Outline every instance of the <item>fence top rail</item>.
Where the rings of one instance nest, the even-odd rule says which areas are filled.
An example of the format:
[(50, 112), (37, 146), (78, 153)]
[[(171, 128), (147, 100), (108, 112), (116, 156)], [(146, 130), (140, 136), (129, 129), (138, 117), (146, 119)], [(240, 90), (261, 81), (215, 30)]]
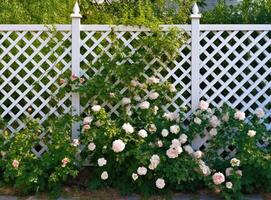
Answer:
[(229, 30), (238, 31), (270, 31), (271, 29), (271, 24), (201, 24), (200, 26), (200, 30), (207, 31), (225, 31)]
[(54, 29), (58, 31), (70, 31), (71, 29), (71, 25), (69, 24), (51, 25), (33, 24), (0, 24), (0, 31), (50, 31)]
[[(205, 31), (225, 31), (229, 30), (244, 31), (271, 31), (271, 24), (200, 24), (200, 30)], [(0, 24), (0, 31), (49, 31), (53, 30), (62, 31), (71, 31), (72, 27), (70, 24), (49, 25), (33, 24), (30, 25), (26, 24)], [(108, 25), (88, 24), (83, 24), (79, 27), (81, 31), (113, 31), (111, 30), (118, 31), (139, 31), (144, 32), (150, 31), (150, 29), (142, 26), (137, 26), (115, 25)], [(191, 24), (177, 24), (175, 25), (162, 25), (160, 26), (163, 31), (167, 31), (171, 28), (175, 28), (186, 31), (191, 31)]]

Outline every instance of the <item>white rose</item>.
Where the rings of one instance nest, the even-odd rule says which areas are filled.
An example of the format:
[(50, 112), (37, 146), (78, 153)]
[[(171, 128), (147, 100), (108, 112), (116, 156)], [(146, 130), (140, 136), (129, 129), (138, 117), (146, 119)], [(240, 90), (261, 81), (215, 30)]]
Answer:
[(118, 139), (119, 140), (115, 140), (112, 145), (112, 147), (113, 151), (117, 153), (122, 152), (125, 148), (125, 144), (122, 140)]
[(187, 142), (188, 136), (185, 134), (181, 134), (179, 138), (180, 143), (183, 144)]
[(171, 147), (181, 146), (181, 144), (179, 140), (177, 139), (173, 139), (171, 142)]
[(199, 125), (203, 122), (202, 121), (200, 118), (196, 117), (194, 120), (195, 123)]
[(226, 188), (231, 189), (232, 189), (233, 185), (232, 182), (226, 182)]
[(212, 128), (209, 132), (209, 135), (213, 137), (217, 135), (217, 129), (216, 128)]
[(124, 97), (121, 101), (121, 104), (124, 106), (131, 103), (131, 99), (129, 98)]
[(102, 172), (101, 177), (102, 180), (107, 180), (108, 179), (108, 175), (107, 171), (103, 171), (105, 172)]
[(107, 160), (104, 158), (99, 158), (97, 162), (98, 162), (98, 166), (102, 167), (103, 166), (107, 164)]
[(202, 151), (199, 150), (195, 152), (194, 151), (193, 156), (197, 159), (201, 159), (203, 155)]
[(149, 95), (149, 98), (152, 100), (154, 100), (158, 98), (159, 97), (159, 93), (155, 92), (151, 92)]
[(254, 137), (256, 135), (256, 131), (252, 130), (249, 130), (247, 134), (249, 137)]
[(85, 117), (83, 120), (83, 124), (85, 125), (90, 124), (93, 120), (93, 118), (91, 117)]
[(143, 167), (139, 167), (137, 170), (137, 174), (140, 175), (146, 175), (147, 173), (147, 168)]
[(184, 146), (184, 150), (189, 154), (195, 153), (194, 152), (193, 148), (189, 145), (185, 145), (187, 146)]
[(147, 101), (145, 101), (141, 103), (140, 102), (139, 107), (141, 109), (149, 109), (150, 105), (151, 104)]
[(200, 103), (199, 108), (200, 106), (200, 110), (205, 111), (209, 108), (209, 103), (208, 103), (205, 101), (201, 100)]
[(158, 110), (159, 110), (158, 106), (154, 106), (153, 111), (154, 115), (157, 115)]
[(256, 116), (259, 118), (263, 118), (265, 115), (265, 113), (263, 109), (261, 108), (257, 108), (256, 111)]
[(161, 134), (163, 137), (167, 137), (169, 133), (170, 132), (166, 129), (163, 129), (161, 133)]
[(148, 136), (147, 131), (143, 129), (139, 131), (138, 134), (140, 137), (145, 138)]
[(126, 133), (130, 134), (134, 132), (134, 130), (133, 125), (132, 127), (130, 123), (124, 123), (122, 127), (122, 128)]
[(138, 174), (134, 173), (132, 174), (132, 178), (135, 182), (138, 178)]
[(96, 147), (97, 146), (93, 143), (89, 143), (88, 148), (90, 151), (94, 151)]
[(240, 164), (240, 160), (239, 160), (236, 158), (232, 158), (230, 162), (232, 166), (232, 167), (237, 166), (237, 168)]
[(99, 112), (101, 108), (101, 106), (99, 105), (96, 105), (92, 106), (92, 111), (97, 112)]
[(180, 128), (179, 125), (174, 125), (170, 126), (170, 132), (174, 134), (176, 134), (180, 132)]
[(165, 183), (164, 179), (160, 178), (159, 177), (156, 181), (156, 183), (155, 183), (157, 188), (159, 189), (163, 189), (165, 187)]

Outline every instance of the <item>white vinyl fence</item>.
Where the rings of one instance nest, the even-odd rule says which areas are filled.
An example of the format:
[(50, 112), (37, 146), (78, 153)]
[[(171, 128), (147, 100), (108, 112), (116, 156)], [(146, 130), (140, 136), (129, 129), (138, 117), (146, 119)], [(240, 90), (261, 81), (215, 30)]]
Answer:
[[(124, 26), (94, 25), (80, 25), (80, 18), (79, 7), (76, 3), (72, 16), (72, 25), (45, 26), (41, 25), (0, 25), (0, 113), (2, 118), (8, 120), (8, 129), (13, 132), (22, 129), (24, 125), (22, 119), (30, 116), (44, 121), (50, 116), (57, 116), (69, 111), (73, 106), (75, 114), (82, 113), (79, 94), (65, 94), (58, 99), (54, 98), (59, 88), (58, 77), (69, 70), (75, 75), (88, 78), (84, 66), (88, 66), (95, 62), (104, 50), (111, 58), (110, 46), (111, 42), (109, 35), (114, 34), (124, 44), (132, 50), (135, 40), (142, 35), (147, 34), (150, 30), (144, 28)], [(162, 26), (165, 31), (173, 26), (186, 31), (190, 38), (187, 43), (180, 48), (178, 58), (173, 61), (174, 66), (168, 67), (163, 61), (154, 59), (146, 66), (146, 70), (159, 63), (162, 67), (155, 71), (156, 75), (163, 80), (169, 80), (180, 89), (170, 105), (165, 106), (170, 110), (178, 110), (181, 105), (188, 107), (190, 111), (195, 110), (200, 100), (203, 99), (210, 102), (212, 106), (220, 106), (224, 103), (248, 113), (253, 113), (255, 109), (259, 107), (264, 108), (271, 100), (271, 25), (214, 25), (200, 24), (200, 15), (195, 4), (191, 18), (191, 25), (166, 25)], [(92, 67), (88, 68), (95, 74), (97, 70)], [(117, 107), (112, 108), (112, 112), (117, 112)], [(74, 128), (73, 137), (77, 134)]]

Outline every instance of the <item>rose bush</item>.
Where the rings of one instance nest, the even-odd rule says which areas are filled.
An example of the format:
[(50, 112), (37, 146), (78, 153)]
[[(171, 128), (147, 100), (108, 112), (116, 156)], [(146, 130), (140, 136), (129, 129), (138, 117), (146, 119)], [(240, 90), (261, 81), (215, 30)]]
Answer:
[(193, 114), (189, 126), (190, 138), (203, 137), (208, 140), (208, 147), (204, 152), (204, 159), (208, 166), (216, 172), (213, 176), (213, 181), (210, 177), (205, 180), (207, 184), (218, 192), (222, 193), (226, 199), (240, 199), (241, 192), (249, 193), (262, 191), (263, 192), (270, 192), (270, 187), (271, 179), (270, 179), (271, 161), (270, 151), (271, 133), (267, 130), (266, 126), (269, 122), (265, 115), (265, 111), (260, 108), (256, 109), (254, 114), (247, 117), (245, 113), (231, 108), (225, 105), (220, 108), (216, 108), (210, 109), (208, 104), (202, 100), (200, 104), (200, 109)]
[[(64, 117), (48, 122), (46, 129), (39, 124), (37, 120), (27, 119), (25, 122), (26, 126), (22, 131), (12, 134), (11, 134), (5, 129), (1, 132), (0, 141), (0, 148), (1, 152), (0, 161), (0, 166), (3, 176), (4, 182), (11, 184), (22, 192), (24, 193), (28, 193), (44, 191), (57, 192), (63, 182), (69, 177), (73, 177), (77, 176), (79, 165), (77, 161), (78, 152), (77, 141), (71, 141), (70, 137), (71, 119), (68, 115)], [(47, 145), (47, 147), (42, 155), (38, 156), (34, 154), (36, 148), (42, 148), (43, 143)], [(46, 132), (46, 136), (40, 137), (41, 134)]]

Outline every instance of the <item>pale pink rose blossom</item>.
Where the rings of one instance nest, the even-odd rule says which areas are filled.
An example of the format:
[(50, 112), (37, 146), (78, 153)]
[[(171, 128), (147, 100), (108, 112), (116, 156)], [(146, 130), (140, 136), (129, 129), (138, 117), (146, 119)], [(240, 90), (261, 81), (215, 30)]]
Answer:
[(132, 178), (135, 182), (138, 178), (138, 174), (134, 173), (132, 174)]
[(203, 157), (203, 155), (202, 151), (199, 150), (193, 153), (194, 158), (199, 159)]
[(12, 163), (12, 166), (16, 169), (19, 167), (20, 163), (18, 160), (14, 159)]
[(240, 160), (236, 158), (232, 158), (230, 162), (232, 166), (232, 167), (237, 166), (237, 167), (240, 166)]
[(90, 129), (90, 125), (89, 124), (85, 124), (84, 126), (83, 124), (83, 132)]
[(101, 175), (101, 179), (103, 180), (107, 180), (109, 176), (108, 175), (107, 171), (103, 171)]
[(70, 159), (66, 157), (63, 159), (62, 159), (61, 163), (62, 161), (62, 165), (60, 166), (65, 167), (66, 167), (66, 166), (70, 161)]
[(139, 131), (138, 134), (140, 137), (145, 138), (148, 136), (147, 131), (143, 129)]
[(237, 175), (242, 176), (243, 174), (242, 175), (242, 170), (237, 170), (236, 173)]
[(79, 139), (73, 139), (72, 144), (75, 148), (76, 147), (80, 145), (80, 143)]
[(123, 130), (128, 134), (130, 134), (134, 132), (134, 130), (133, 126), (129, 123), (124, 123), (122, 127)]
[(201, 109), (199, 110), (206, 111), (209, 107), (209, 103), (208, 103), (205, 101), (201, 100), (200, 103), (199, 108)]
[(91, 142), (90, 144), (89, 142), (88, 148), (90, 151), (94, 151), (96, 147), (96, 145), (95, 144)]
[(115, 140), (112, 145), (112, 148), (115, 153), (117, 153), (122, 152), (125, 148), (125, 144), (122, 140), (118, 139), (119, 140)]
[(182, 152), (182, 148), (179, 146), (171, 146), (173, 147), (169, 147), (171, 148), (167, 150), (166, 154), (168, 157), (173, 159), (178, 157), (181, 152)]
[(105, 166), (107, 164), (107, 160), (104, 158), (99, 158), (97, 161), (99, 167)]
[(169, 91), (172, 92), (172, 93), (177, 91), (175, 86), (172, 84), (170, 84), (169, 87)]
[(83, 123), (84, 125), (89, 124), (93, 121), (93, 118), (91, 117), (86, 117), (83, 119)]
[(240, 121), (246, 120), (245, 119), (246, 117), (244, 112), (240, 111), (236, 111), (234, 115), (234, 118)]
[(121, 101), (121, 103), (123, 106), (127, 105), (131, 103), (131, 99), (129, 98), (124, 97)]
[(74, 81), (78, 79), (78, 75), (77, 77), (74, 73), (71, 77), (71, 80)]
[(195, 123), (199, 125), (203, 122), (202, 121), (200, 118), (196, 117), (194, 120)]
[(137, 174), (142, 176), (147, 174), (147, 168), (143, 166), (141, 168), (140, 166), (137, 170)]
[(225, 122), (228, 122), (229, 120), (229, 113), (227, 113), (222, 116), (222, 120)]
[(101, 106), (99, 105), (96, 105), (92, 106), (92, 111), (97, 112), (99, 112), (101, 108)]
[(148, 131), (151, 133), (153, 133), (157, 131), (157, 126), (156, 128), (155, 124), (150, 124), (148, 127)]
[(185, 144), (187, 142), (188, 136), (185, 134), (181, 134), (179, 138), (179, 140), (181, 144)]
[(233, 171), (233, 168), (231, 167), (227, 168), (226, 168), (225, 172), (226, 176), (228, 176), (232, 175)]
[(139, 108), (144, 110), (145, 109), (149, 109), (150, 105), (151, 104), (147, 101), (145, 101), (139, 104)]
[(159, 97), (159, 93), (155, 92), (151, 92), (150, 94), (149, 92), (149, 99), (154, 100), (158, 98)]
[(156, 183), (155, 183), (157, 188), (159, 189), (163, 189), (165, 187), (165, 183), (164, 179), (160, 178), (159, 177), (156, 181)]
[(232, 189), (233, 186), (232, 182), (226, 182), (225, 186), (226, 184), (226, 188), (231, 189)]
[(210, 125), (214, 128), (215, 128), (220, 125), (220, 122), (218, 118), (216, 117), (218, 116), (213, 115), (210, 120)]
[(159, 148), (163, 147), (163, 142), (160, 140), (157, 141), (157, 145)]
[(148, 84), (156, 84), (160, 82), (161, 81), (157, 78), (153, 76), (147, 79), (147, 81)]
[(212, 177), (213, 181), (215, 185), (219, 185), (223, 183), (224, 181), (225, 183), (225, 176), (220, 172), (215, 173)]
[(249, 130), (247, 134), (249, 137), (254, 137), (256, 135), (256, 131), (252, 130)]
[(256, 116), (259, 118), (263, 118), (265, 115), (265, 113), (263, 109), (261, 108), (257, 108), (256, 111)]
[(61, 78), (60, 80), (59, 78), (59, 84), (62, 85), (65, 83), (65, 79)]
[(180, 132), (180, 128), (179, 125), (174, 125), (170, 126), (170, 132), (174, 134), (176, 134)]

